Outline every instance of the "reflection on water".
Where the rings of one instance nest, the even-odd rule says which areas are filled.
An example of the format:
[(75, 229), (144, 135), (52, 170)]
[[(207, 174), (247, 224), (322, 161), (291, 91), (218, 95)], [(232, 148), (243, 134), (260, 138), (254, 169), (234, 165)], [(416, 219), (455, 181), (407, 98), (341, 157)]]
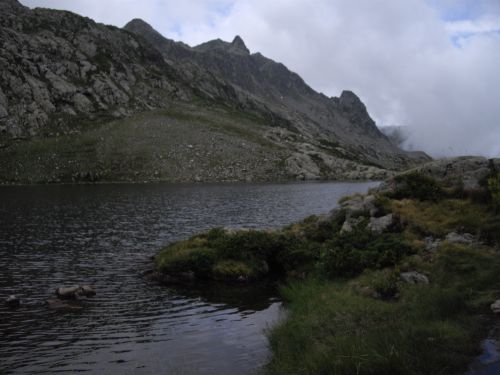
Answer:
[[(215, 226), (252, 227), (279, 227), (314, 213), (327, 212), (341, 196), (367, 190), (373, 183), (310, 183), (304, 184), (144, 185), (56, 186), (0, 187), (0, 297), (15, 294), (22, 298), (22, 307), (14, 311), (0, 304), (0, 370), (9, 373), (69, 373), (79, 371), (108, 374), (245, 374), (264, 364), (269, 354), (264, 330), (279, 318), (280, 303), (272, 286), (266, 287), (229, 289), (220, 287), (201, 290), (173, 290), (148, 281), (140, 274), (150, 266), (149, 259), (162, 245)], [(59, 285), (92, 284), (97, 290), (97, 296), (83, 301), (83, 310), (67, 312), (49, 310), (45, 303)]]

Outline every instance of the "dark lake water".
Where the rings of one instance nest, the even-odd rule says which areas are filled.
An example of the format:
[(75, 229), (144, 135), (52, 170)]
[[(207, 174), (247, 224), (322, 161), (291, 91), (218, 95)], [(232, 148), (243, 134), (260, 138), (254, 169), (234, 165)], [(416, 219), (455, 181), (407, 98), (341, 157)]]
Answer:
[[(206, 288), (202, 290), (180, 290), (158, 285), (141, 276), (142, 272), (151, 267), (150, 258), (165, 244), (216, 226), (248, 227), (261, 228), (283, 226), (314, 213), (325, 213), (335, 206), (338, 199), (347, 194), (365, 191), (375, 183), (296, 183), (292, 184), (264, 184), (170, 185), (166, 184), (124, 185), (52, 186), (0, 187), (0, 298), (15, 294), (22, 298), (22, 307), (13, 311), (0, 302), (0, 373), (36, 374), (86, 372), (100, 374), (249, 374), (264, 365), (269, 355), (266, 332), (281, 316), (281, 304), (273, 287)], [(53, 296), (56, 286), (91, 283), (97, 289), (97, 296), (83, 301), (83, 310), (67, 312), (49, 310), (45, 301)]]

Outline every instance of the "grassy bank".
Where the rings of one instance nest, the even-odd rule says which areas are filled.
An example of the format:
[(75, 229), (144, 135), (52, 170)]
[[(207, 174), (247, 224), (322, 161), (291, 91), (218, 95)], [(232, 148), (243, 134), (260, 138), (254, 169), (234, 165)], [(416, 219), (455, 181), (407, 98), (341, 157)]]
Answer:
[[(417, 173), (400, 179), (391, 190), (373, 195), (346, 198), (339, 209), (326, 216), (313, 216), (277, 231), (231, 231), (217, 229), (171, 245), (160, 252), (156, 258), (157, 268), (165, 275), (189, 275), (190, 279), (249, 282), (270, 277), (280, 277), (283, 282), (282, 292), (289, 310), (288, 318), (272, 330), (270, 337), (273, 356), (266, 370), (270, 374), (451, 374), (463, 372), (473, 356), (477, 354), (480, 340), (484, 337), (492, 314), (488, 306), (500, 296), (500, 259), (498, 251), (500, 231), (499, 176), (492, 176), (488, 185), (474, 192), (465, 192), (452, 185), (444, 185)], [(417, 281), (409, 283), (407, 275), (416, 275)], [(378, 222), (388, 222), (383, 228), (376, 226)]]
[[(274, 329), (271, 335), (271, 345), (274, 355), (267, 371), (271, 374), (452, 374), (463, 372), (472, 357), (477, 353), (479, 341), (486, 336), (486, 327), (482, 315), (488, 313), (488, 306), (498, 295), (500, 283), (498, 254), (461, 245), (447, 245), (436, 254), (434, 262), (419, 265), (419, 271), (425, 270), (431, 280), (430, 284), (415, 285), (405, 284), (392, 274), (394, 270), (376, 272), (370, 271), (353, 280), (345, 281), (309, 280), (305, 282), (291, 284), (283, 289), (283, 295), (289, 302), (288, 306), (290, 313), (287, 321)], [(366, 288), (385, 290), (392, 288), (398, 289), (397, 298), (386, 300), (365, 295)]]

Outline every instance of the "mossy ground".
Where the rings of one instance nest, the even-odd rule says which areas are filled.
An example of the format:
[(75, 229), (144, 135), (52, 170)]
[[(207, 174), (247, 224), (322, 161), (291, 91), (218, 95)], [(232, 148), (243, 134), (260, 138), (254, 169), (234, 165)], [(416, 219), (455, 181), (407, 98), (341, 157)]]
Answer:
[[(281, 290), (289, 311), (287, 319), (272, 330), (270, 336), (273, 358), (265, 370), (269, 374), (452, 374), (463, 372), (479, 347), (479, 343), (486, 333), (490, 304), (500, 297), (500, 260), (498, 249), (500, 230), (500, 217), (491, 193), (484, 189), (482, 199), (458, 198), (433, 181), (425, 180), (416, 193), (410, 188), (395, 194), (378, 195), (376, 203), (381, 214), (393, 213), (400, 223), (379, 234), (371, 233), (366, 226), (368, 218), (362, 219), (350, 234), (339, 232), (347, 212), (341, 211), (330, 217), (311, 216), (303, 221), (273, 232), (244, 231), (229, 232), (219, 229), (171, 245), (159, 253), (156, 259), (158, 269), (168, 273), (192, 271), (200, 278), (233, 280), (242, 276), (244, 280), (256, 280), (271, 276), (280, 277), (284, 285)], [(443, 239), (450, 231), (473, 234), (478, 242), (473, 244), (442, 242), (437, 249), (426, 249), (426, 237)], [(416, 271), (427, 276), (431, 283), (414, 285), (403, 282), (399, 274), (408, 271)]]

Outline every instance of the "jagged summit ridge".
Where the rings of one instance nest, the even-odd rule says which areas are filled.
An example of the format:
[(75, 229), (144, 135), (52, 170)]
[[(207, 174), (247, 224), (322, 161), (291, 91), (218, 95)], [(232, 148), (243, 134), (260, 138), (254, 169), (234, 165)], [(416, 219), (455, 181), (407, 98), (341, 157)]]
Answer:
[(212, 40), (193, 47), (193, 50), (200, 52), (207, 52), (211, 51), (222, 50), (231, 53), (245, 55), (249, 55), (250, 53), (249, 49), (246, 46), (242, 38), (237, 35), (232, 42), (227, 42), (219, 39)]
[(246, 54), (250, 54), (250, 52), (248, 48), (246, 46), (242, 38), (238, 35), (236, 35), (231, 44), (231, 51), (234, 52)]

